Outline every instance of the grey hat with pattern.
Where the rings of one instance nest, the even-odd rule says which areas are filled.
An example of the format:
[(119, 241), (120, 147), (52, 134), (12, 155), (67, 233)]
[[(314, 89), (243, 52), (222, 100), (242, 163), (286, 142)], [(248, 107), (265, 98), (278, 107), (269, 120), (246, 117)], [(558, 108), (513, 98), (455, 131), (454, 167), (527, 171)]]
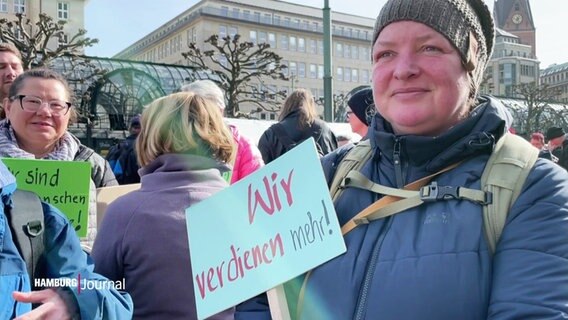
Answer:
[[(380, 32), (391, 23), (399, 21), (414, 21), (427, 25), (447, 38), (459, 52), (465, 69), (469, 72), (477, 89), (481, 81), (484, 71), (493, 49), (495, 33), (493, 18), (489, 9), (483, 0), (388, 0), (377, 17), (373, 37), (373, 44), (375, 43)], [(474, 36), (478, 44), (478, 52), (471, 52), (470, 35)], [(474, 53), (477, 59), (471, 59)]]

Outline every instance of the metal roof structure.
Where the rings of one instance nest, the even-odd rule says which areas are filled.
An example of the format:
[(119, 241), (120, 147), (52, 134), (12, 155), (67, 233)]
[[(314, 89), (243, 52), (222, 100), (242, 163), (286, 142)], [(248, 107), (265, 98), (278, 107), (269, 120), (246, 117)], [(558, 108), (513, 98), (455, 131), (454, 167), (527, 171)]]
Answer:
[(76, 57), (64, 56), (51, 61), (49, 67), (65, 76), (75, 94), (74, 105), (80, 112), (81, 116), (78, 122), (70, 126), (69, 130), (76, 135), (86, 144), (98, 150), (97, 139), (104, 139), (123, 138), (128, 134), (127, 130), (130, 119), (134, 116), (141, 113), (145, 105), (158, 98), (177, 91), (183, 84), (197, 80), (211, 78), (209, 74), (201, 71), (196, 71), (193, 67), (106, 58), (92, 57)]

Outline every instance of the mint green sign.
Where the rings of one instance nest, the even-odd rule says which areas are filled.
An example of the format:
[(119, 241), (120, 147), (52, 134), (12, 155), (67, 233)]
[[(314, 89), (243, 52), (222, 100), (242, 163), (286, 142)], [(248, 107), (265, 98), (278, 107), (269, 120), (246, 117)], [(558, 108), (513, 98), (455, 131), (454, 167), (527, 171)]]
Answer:
[(42, 160), (3, 158), (2, 161), (8, 168), (16, 178), (18, 188), (20, 189), (34, 192), (39, 195), (42, 200), (55, 206), (67, 216), (76, 232), (79, 237), (83, 237), (87, 236), (90, 179), (91, 173), (91, 168), (89, 162), (67, 161)]
[(189, 239), (194, 288), (198, 319), (203, 319), (277, 286), (343, 253), (346, 249), (313, 138), (310, 138), (274, 161), (235, 184), (186, 209), (186, 220)]

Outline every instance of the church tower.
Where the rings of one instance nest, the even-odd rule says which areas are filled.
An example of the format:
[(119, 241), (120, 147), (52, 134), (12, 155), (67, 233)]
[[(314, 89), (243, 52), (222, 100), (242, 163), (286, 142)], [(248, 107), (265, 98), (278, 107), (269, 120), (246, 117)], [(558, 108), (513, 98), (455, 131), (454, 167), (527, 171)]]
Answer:
[(496, 23), (496, 27), (508, 32), (519, 37), (521, 43), (532, 46), (532, 58), (536, 58), (536, 30), (533, 18), (529, 0), (495, 0), (494, 5), (494, 18)]

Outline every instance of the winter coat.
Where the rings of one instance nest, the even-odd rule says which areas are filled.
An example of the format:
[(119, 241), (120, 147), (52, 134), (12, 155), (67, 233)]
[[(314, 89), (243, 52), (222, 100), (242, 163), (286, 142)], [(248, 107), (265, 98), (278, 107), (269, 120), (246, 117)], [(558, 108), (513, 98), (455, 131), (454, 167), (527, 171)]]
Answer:
[(328, 125), (324, 121), (317, 119), (309, 127), (299, 128), (299, 113), (293, 112), (278, 123), (271, 126), (265, 131), (259, 140), (258, 147), (262, 155), (264, 161), (266, 165), (289, 150), (289, 146), (284, 143), (278, 136), (273, 126), (279, 125), (283, 126), (289, 137), (297, 143), (299, 143), (313, 136), (319, 152), (322, 156), (331, 152), (337, 148), (337, 141), (335, 136)]
[[(44, 257), (45, 269), (45, 274), (39, 275), (36, 279), (49, 279), (64, 278), (90, 280), (108, 280), (98, 274), (94, 273), (92, 261), (82, 250), (74, 229), (58, 209), (46, 203), (42, 203), (45, 227), (44, 231), (45, 245)], [(12, 291), (18, 291), (29, 292), (31, 287), (25, 263), (19, 254), (5, 216), (4, 206), (11, 205), (11, 197), (16, 187), (15, 179), (9, 172), (5, 166), (0, 161), (0, 187), (2, 206), (0, 206), (0, 319), (12, 319), (31, 310), (31, 305), (26, 303), (16, 303), (12, 297)], [(132, 315), (132, 300), (128, 294), (119, 292), (114, 289), (103, 290), (81, 289), (76, 286), (71, 286), (64, 289), (66, 293), (72, 295), (71, 301), (76, 301), (80, 314), (81, 319), (130, 319)]]
[[(489, 252), (485, 237), (481, 205), (467, 200), (442, 200), (426, 203), (389, 217), (358, 226), (344, 237), (347, 247), (346, 253), (314, 269), (307, 283), (301, 319), (371, 319), (394, 320), (417, 319), (428, 320), (451, 319), (565, 319), (568, 315), (568, 173), (550, 161), (538, 159), (527, 179), (518, 200), (512, 206), (494, 256)], [(480, 190), (480, 178), (495, 143), (507, 129), (505, 108), (496, 100), (485, 98), (467, 119), (437, 137), (395, 135), (389, 123), (378, 114), (375, 118), (368, 134), (374, 155), (360, 172), (376, 183), (398, 188), (463, 160), (458, 167), (435, 178), (439, 186), (461, 186)], [(378, 195), (362, 189), (347, 188), (336, 203), (336, 210), (341, 226), (377, 199)], [(333, 153), (322, 161), (329, 182), (339, 160), (338, 153)]]
[[(164, 154), (140, 170), (141, 180), (141, 188), (120, 197), (109, 205), (93, 248), (92, 256), (96, 264), (96, 271), (114, 280), (126, 278), (125, 288), (131, 295), (135, 306), (134, 319), (197, 319), (189, 251), (188, 237), (185, 219), (185, 209), (228, 186), (221, 173), (229, 170), (229, 167), (208, 158), (192, 155)], [(230, 309), (216, 315), (212, 319), (233, 319), (234, 309)]]
[(257, 147), (245, 136), (241, 135), (237, 127), (233, 125), (229, 125), (230, 130), (237, 145), (237, 155), (233, 167), (231, 178), (231, 184), (232, 184), (242, 179), (263, 166), (264, 164), (261, 154)]

